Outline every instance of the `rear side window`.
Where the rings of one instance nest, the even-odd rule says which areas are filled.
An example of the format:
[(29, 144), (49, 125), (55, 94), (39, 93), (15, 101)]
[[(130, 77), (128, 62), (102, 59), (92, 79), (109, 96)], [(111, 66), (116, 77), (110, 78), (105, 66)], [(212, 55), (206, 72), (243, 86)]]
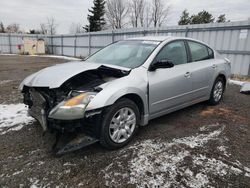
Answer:
[(172, 42), (163, 47), (159, 54), (157, 55), (156, 59), (157, 61), (164, 60), (170, 60), (172, 61), (174, 65), (184, 64), (187, 63), (187, 55), (185, 45), (183, 41), (176, 41)]
[(188, 44), (190, 49), (192, 60), (193, 62), (198, 61), (206, 60), (208, 59), (212, 59), (214, 57), (213, 52), (211, 49), (204, 45), (196, 42), (188, 41)]

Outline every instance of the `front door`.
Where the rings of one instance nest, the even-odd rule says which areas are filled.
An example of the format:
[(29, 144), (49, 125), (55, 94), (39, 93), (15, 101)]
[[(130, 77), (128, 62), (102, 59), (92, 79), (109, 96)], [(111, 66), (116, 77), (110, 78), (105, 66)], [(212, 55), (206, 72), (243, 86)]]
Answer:
[(174, 67), (170, 68), (157, 69), (157, 70), (148, 72), (149, 88), (149, 109), (151, 118), (158, 116), (174, 109), (185, 105), (191, 100), (192, 92), (191, 72), (188, 64), (186, 47), (184, 41), (178, 40), (167, 44), (160, 52), (156, 57), (154, 61), (166, 60), (170, 60), (174, 63)]

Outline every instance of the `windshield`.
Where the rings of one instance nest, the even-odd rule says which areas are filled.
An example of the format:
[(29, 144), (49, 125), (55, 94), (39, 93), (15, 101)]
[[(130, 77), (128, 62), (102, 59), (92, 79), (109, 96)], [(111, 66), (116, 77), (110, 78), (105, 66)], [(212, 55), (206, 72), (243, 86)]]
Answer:
[(143, 64), (160, 42), (154, 41), (121, 41), (110, 45), (99, 51), (93, 55), (89, 57), (86, 61), (100, 64), (108, 64), (120, 66), (128, 68), (134, 68), (138, 67)]

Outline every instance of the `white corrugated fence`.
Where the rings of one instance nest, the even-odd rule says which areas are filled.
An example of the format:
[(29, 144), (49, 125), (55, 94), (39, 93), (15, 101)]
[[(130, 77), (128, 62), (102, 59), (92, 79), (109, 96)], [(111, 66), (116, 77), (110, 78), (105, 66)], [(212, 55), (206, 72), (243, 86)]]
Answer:
[(139, 37), (139, 36), (162, 35), (180, 36), (193, 38), (205, 42), (218, 51), (225, 57), (231, 60), (232, 64), (232, 73), (237, 75), (250, 76), (250, 19), (249, 21), (218, 23), (192, 25), (178, 26), (162, 27), (157, 29), (153, 28), (126, 29), (105, 31), (72, 35), (55, 35), (51, 36), (22, 34), (0, 34), (0, 53), (18, 53), (17, 45), (22, 44), (24, 38), (31, 38), (36, 39), (43, 38), (46, 43), (48, 53), (57, 55), (76, 56), (81, 56), (85, 57), (95, 52), (101, 48), (113, 42), (127, 38)]

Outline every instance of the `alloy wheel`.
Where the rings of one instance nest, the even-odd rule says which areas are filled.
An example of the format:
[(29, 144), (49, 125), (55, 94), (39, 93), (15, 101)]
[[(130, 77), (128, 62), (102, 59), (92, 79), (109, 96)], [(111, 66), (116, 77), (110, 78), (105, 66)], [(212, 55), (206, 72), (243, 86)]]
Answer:
[(109, 135), (112, 141), (116, 143), (122, 143), (129, 139), (133, 133), (135, 129), (136, 125), (136, 117), (135, 113), (131, 108), (125, 107), (120, 109), (119, 109), (112, 118), (110, 123), (109, 130)]
[(217, 103), (222, 97), (223, 91), (224, 88), (222, 87), (224, 87), (222, 81), (218, 81), (215, 86), (214, 88), (213, 97), (214, 95), (214, 99)]

